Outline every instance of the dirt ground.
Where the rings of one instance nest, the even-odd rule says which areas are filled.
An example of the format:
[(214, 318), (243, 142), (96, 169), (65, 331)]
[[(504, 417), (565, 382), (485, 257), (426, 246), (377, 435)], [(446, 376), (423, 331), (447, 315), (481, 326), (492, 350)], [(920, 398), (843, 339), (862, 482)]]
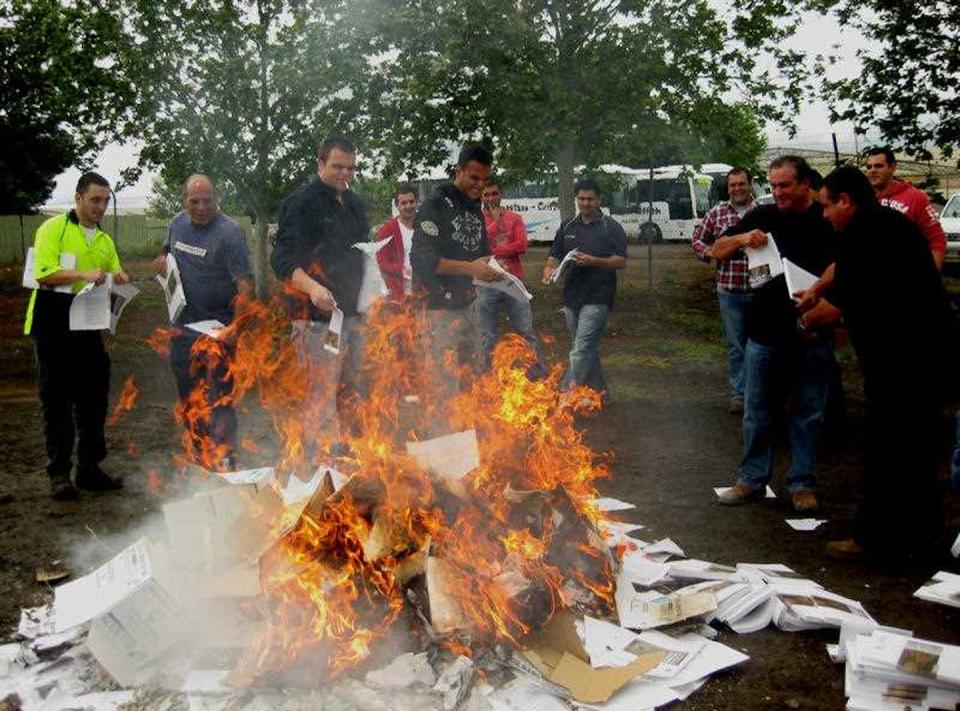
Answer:
[[(630, 267), (621, 280), (617, 303), (603, 342), (605, 365), (613, 402), (600, 414), (583, 422), (594, 447), (613, 454), (613, 478), (601, 484), (605, 493), (637, 504), (630, 518), (648, 527), (638, 535), (648, 541), (669, 535), (692, 557), (722, 562), (783, 562), (833, 591), (860, 600), (881, 623), (912, 629), (919, 636), (960, 644), (960, 611), (913, 598), (911, 593), (937, 569), (959, 570), (954, 560), (895, 569), (875, 564), (836, 564), (823, 557), (824, 542), (847, 535), (858, 495), (861, 467), (862, 395), (850, 347), (839, 352), (848, 398), (848, 432), (822, 455), (818, 467), (823, 508), (819, 516), (830, 521), (815, 532), (793, 532), (783, 520), (791, 515), (779, 465), (773, 484), (779, 498), (733, 509), (718, 506), (711, 487), (731, 484), (739, 455), (739, 419), (727, 414), (726, 371), (711, 270), (695, 260), (686, 245), (658, 245), (653, 252), (653, 288), (647, 286), (647, 247), (631, 246)], [(43, 439), (34, 382), (32, 343), (20, 333), (27, 293), (19, 287), (20, 267), (0, 268), (0, 448), (0, 626), (0, 640), (15, 626), (21, 608), (49, 600), (51, 588), (34, 580), (36, 572), (58, 560), (78, 574), (108, 556), (119, 537), (151, 518), (162, 500), (146, 485), (151, 472), (164, 473), (180, 444), (172, 413), (174, 382), (168, 366), (143, 340), (166, 321), (160, 291), (148, 281), (147, 262), (127, 264), (143, 291), (128, 309), (112, 344), (112, 397), (116, 397), (125, 378), (133, 374), (142, 393), (133, 412), (107, 432), (111, 453), (104, 468), (126, 478), (126, 490), (63, 503), (51, 501), (44, 471)], [(843, 667), (831, 664), (823, 644), (835, 641), (836, 632), (787, 633), (771, 629), (746, 636), (723, 631), (720, 640), (750, 655), (750, 662), (716, 677), (677, 709), (777, 708), (832, 709), (843, 708)], [(565, 360), (567, 341), (557, 291), (533, 285), (536, 328), (556, 339), (547, 349), (551, 362)], [(241, 433), (264, 439), (261, 454), (242, 459), (244, 467), (270, 462), (274, 450), (261, 414), (253, 407), (242, 415)], [(943, 478), (944, 501), (954, 534), (960, 523), (960, 503)], [(545, 249), (533, 248), (526, 258), (528, 282), (533, 282), (545, 257)], [(943, 461), (947, 460), (949, 429), (945, 419)]]

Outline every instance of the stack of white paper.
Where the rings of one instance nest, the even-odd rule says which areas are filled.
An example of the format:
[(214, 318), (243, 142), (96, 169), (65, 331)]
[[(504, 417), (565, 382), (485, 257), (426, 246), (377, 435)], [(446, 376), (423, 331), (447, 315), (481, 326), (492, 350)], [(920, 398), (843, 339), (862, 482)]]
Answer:
[(74, 296), (69, 312), (70, 329), (74, 331), (89, 330), (109, 330), (114, 334), (119, 318), (131, 299), (140, 291), (130, 284), (115, 285), (113, 275), (107, 274), (103, 283), (99, 285), (90, 282)]
[(939, 571), (934, 577), (915, 592), (914, 596), (921, 599), (954, 607), (960, 607), (960, 575)]
[(956, 708), (960, 703), (960, 647), (924, 640), (876, 629), (870, 635), (860, 635), (846, 643), (845, 693), (848, 697), (848, 709), (876, 710), (913, 708), (920, 709)]
[(755, 289), (762, 286), (783, 272), (783, 265), (781, 256), (772, 235), (767, 234), (767, 241), (763, 246), (755, 248), (749, 246), (743, 250), (748, 259), (748, 277), (751, 288)]
[(522, 303), (529, 302), (533, 297), (526, 288), (522, 280), (504, 269), (499, 263), (495, 257), (491, 257), (487, 265), (503, 275), (502, 279), (494, 281), (485, 281), (474, 279), (473, 284), (478, 287), (495, 289), (503, 292)]

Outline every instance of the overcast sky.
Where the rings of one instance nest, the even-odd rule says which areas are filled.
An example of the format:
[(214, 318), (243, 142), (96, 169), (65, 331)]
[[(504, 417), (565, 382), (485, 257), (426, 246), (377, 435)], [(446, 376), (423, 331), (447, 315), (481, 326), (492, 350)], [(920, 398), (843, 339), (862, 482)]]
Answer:
[[(866, 45), (865, 39), (859, 32), (841, 31), (834, 20), (808, 12), (800, 30), (791, 44), (813, 55), (828, 52), (835, 43), (841, 46), (841, 60), (832, 70), (831, 78), (854, 76), (860, 69), (855, 57), (856, 51)], [(817, 101), (804, 106), (797, 118), (797, 135), (792, 139), (778, 126), (766, 126), (769, 147), (789, 146), (798, 148), (831, 149), (831, 131), (836, 133), (841, 150), (853, 150), (855, 145), (852, 124), (831, 125), (827, 108), (822, 102)], [(113, 182), (122, 169), (133, 164), (136, 158), (136, 150), (134, 146), (110, 145), (104, 151), (97, 164), (97, 170)], [(145, 205), (153, 177), (147, 174), (136, 184), (118, 194), (118, 204), (123, 207), (141, 207)], [(75, 185), (80, 173), (72, 169), (58, 176), (56, 187), (48, 205), (72, 204)]]

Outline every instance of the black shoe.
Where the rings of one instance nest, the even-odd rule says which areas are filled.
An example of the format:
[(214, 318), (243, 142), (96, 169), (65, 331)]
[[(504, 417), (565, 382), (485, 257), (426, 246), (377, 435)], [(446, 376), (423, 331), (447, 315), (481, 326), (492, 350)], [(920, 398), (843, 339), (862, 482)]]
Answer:
[(78, 468), (76, 478), (76, 487), (90, 491), (104, 491), (117, 490), (123, 488), (123, 483), (121, 479), (108, 476), (99, 466), (93, 466), (95, 467), (82, 469)]
[(51, 476), (50, 482), (51, 492), (51, 497), (56, 500), (61, 501), (75, 500), (79, 497), (77, 492), (70, 480), (69, 475), (59, 475), (57, 476)]

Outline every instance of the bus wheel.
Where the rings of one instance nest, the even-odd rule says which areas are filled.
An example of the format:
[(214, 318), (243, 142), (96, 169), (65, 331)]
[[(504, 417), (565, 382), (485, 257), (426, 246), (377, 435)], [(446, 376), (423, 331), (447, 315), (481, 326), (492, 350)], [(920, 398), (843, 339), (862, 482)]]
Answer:
[(663, 240), (662, 231), (656, 223), (652, 222), (647, 222), (640, 225), (638, 240), (638, 244), (660, 244)]

